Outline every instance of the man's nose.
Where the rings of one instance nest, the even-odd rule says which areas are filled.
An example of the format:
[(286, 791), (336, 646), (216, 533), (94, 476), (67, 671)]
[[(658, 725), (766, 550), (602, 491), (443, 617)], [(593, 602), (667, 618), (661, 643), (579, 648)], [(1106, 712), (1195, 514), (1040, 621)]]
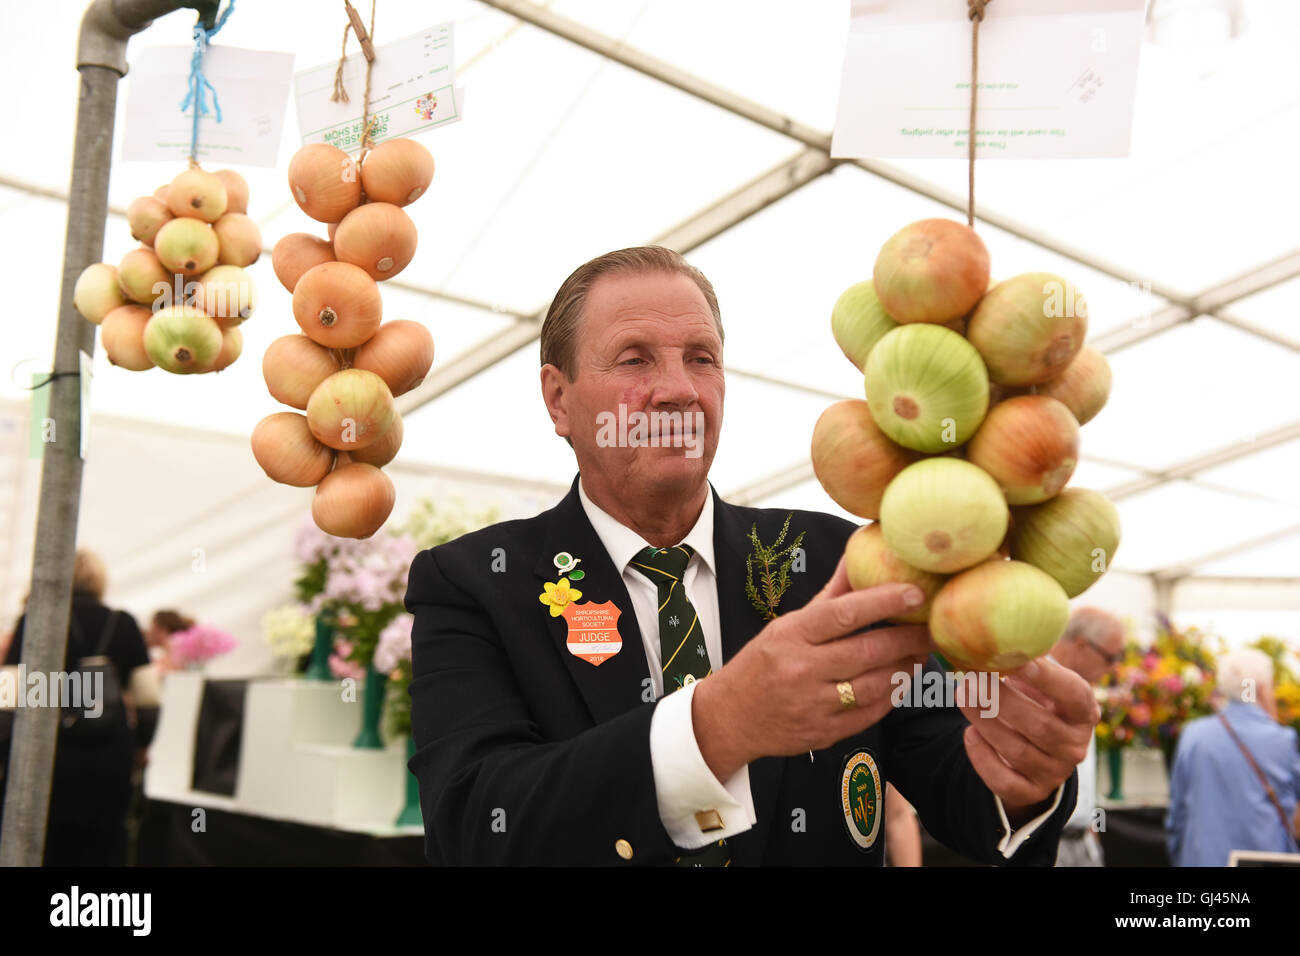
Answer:
[(656, 405), (672, 405), (687, 407), (698, 400), (698, 393), (693, 380), (683, 362), (678, 360), (661, 363), (658, 367), (658, 372), (651, 395), (652, 403)]

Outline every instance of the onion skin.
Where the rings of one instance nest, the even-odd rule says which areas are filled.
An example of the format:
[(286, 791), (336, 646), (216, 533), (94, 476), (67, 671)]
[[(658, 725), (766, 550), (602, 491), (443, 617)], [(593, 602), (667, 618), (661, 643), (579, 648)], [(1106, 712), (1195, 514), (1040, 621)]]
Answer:
[(316, 485), (329, 474), (334, 460), (334, 452), (320, 443), (311, 435), (304, 415), (282, 411), (266, 417), (254, 428), (250, 441), (254, 457), (267, 475), (276, 482), (297, 487), (308, 487)]
[(79, 314), (88, 321), (97, 325), (112, 311), (126, 304), (126, 298), (119, 285), (117, 268), (108, 263), (96, 263), (86, 267), (78, 278), (74, 286), (73, 303)]
[(1120, 520), (1114, 505), (1101, 493), (1083, 488), (1067, 488), (1054, 498), (1042, 504), (1016, 510), (1014, 527), (1010, 536), (1010, 554), (1013, 559), (1031, 564), (1053, 577), (1071, 598), (1080, 595), (1099, 579), (1110, 565), (1120, 542)]
[(1094, 348), (1085, 346), (1059, 376), (1037, 387), (1037, 394), (1050, 396), (1062, 402), (1074, 415), (1080, 425), (1088, 424), (1104, 407), (1110, 395), (1112, 383), (1112, 371), (1104, 355)]
[(215, 170), (213, 174), (221, 181), (226, 190), (227, 200), (226, 214), (247, 214), (247, 210), (249, 198), (249, 185), (242, 175), (233, 170), (227, 169)]
[(361, 169), (361, 180), (364, 193), (371, 201), (388, 203), (401, 207), (413, 202), (426, 192), (434, 174), (434, 160), (426, 148), (414, 140), (399, 138), (386, 141), (373, 148), (367, 155)]
[(302, 334), (281, 336), (269, 345), (263, 357), (263, 373), (269, 392), (277, 401), (301, 410), (305, 410), (312, 393), (329, 376), (340, 370), (331, 352)]
[(926, 453), (946, 452), (966, 442), (979, 427), (987, 410), (989, 393), (987, 373), (977, 351), (958, 334), (935, 324), (916, 324), (895, 329), (884, 336), (871, 351), (865, 366), (864, 383), (873, 418), (881, 431), (902, 446)]
[(1068, 408), (1054, 398), (1040, 395), (1026, 395), (1006, 399), (990, 410), (979, 430), (967, 446), (966, 459), (989, 473), (1000, 485), (1010, 505), (1027, 505), (1040, 503), (1054, 497), (1068, 482), (1076, 467), (1079, 453), (1079, 426)]
[(975, 670), (1008, 670), (1017, 668), (1047, 652), (1063, 634), (1070, 615), (1068, 600), (1056, 581), (1040, 570), (1022, 562), (993, 559), (951, 578), (934, 597), (929, 622), (930, 633), (942, 654), (957, 667)]
[(347, 154), (336, 147), (320, 143), (307, 145), (298, 150), (292, 158), (288, 173), (290, 190), (300, 208), (310, 217), (320, 222), (329, 223), (338, 222), (360, 203), (361, 195), (361, 183), (355, 164)]
[(881, 249), (873, 270), (874, 288), (884, 309), (897, 322), (906, 324), (920, 322), (943, 324), (963, 317), (973, 308), (988, 287), (990, 268), (987, 249), (974, 230), (960, 223), (945, 219), (927, 219), (909, 225), (890, 238)]
[(392, 426), (396, 411), (391, 393), (383, 380), (373, 373), (357, 369), (346, 369), (333, 374), (314, 390), (307, 404), (307, 420), (312, 433), (318, 441), (337, 450), (351, 452), (362, 449), (382, 438)]
[(144, 331), (153, 314), (145, 305), (130, 304), (119, 307), (107, 314), (100, 325), (100, 339), (111, 364), (131, 371), (144, 371), (155, 366), (144, 345)]
[(166, 203), (153, 196), (136, 198), (127, 208), (127, 218), (132, 237), (145, 244), (152, 246), (156, 235), (161, 226), (174, 217)]
[(379, 467), (389, 464), (396, 456), (400, 450), (404, 435), (404, 428), (400, 414), (395, 412), (391, 426), (381, 438), (361, 449), (354, 448), (347, 453), (339, 452), (341, 456), (346, 455), (350, 461), (363, 462)]
[(887, 314), (875, 293), (873, 283), (869, 280), (852, 285), (840, 295), (832, 309), (831, 322), (833, 335), (843, 354), (862, 372), (870, 351), (885, 334), (896, 328), (900, 325)]
[(285, 236), (277, 242), (272, 251), (272, 268), (286, 290), (292, 293), (299, 279), (312, 268), (323, 263), (335, 261), (334, 253), (330, 243), (315, 236), (305, 233), (293, 233)]
[(434, 341), (427, 328), (420, 323), (409, 320), (395, 320), (381, 324), (371, 338), (358, 347), (352, 361), (352, 367), (373, 372), (383, 378), (395, 398), (418, 386), (427, 375), (434, 358)]
[(879, 524), (871, 524), (860, 528), (851, 535), (846, 545), (845, 556), (846, 569), (851, 587), (857, 590), (894, 582), (915, 584), (924, 592), (926, 600), (919, 608), (888, 620), (899, 623), (927, 623), (932, 600), (947, 578), (943, 576), (913, 568), (888, 549)]
[(999, 283), (982, 298), (968, 322), (967, 337), (983, 357), (991, 380), (1001, 385), (1016, 386), (1035, 385), (1049, 381), (1062, 373), (1082, 348), (1087, 330), (1087, 302), (1071, 283), (1052, 273), (1035, 272), (1018, 275)]
[(844, 400), (829, 406), (818, 419), (813, 432), (811, 454), (815, 475), (828, 495), (842, 508), (860, 517), (877, 519), (884, 490), (897, 474), (918, 458), (916, 454), (893, 443), (876, 427), (867, 402), (863, 400)]
[(200, 280), (194, 304), (216, 320), (224, 327), (237, 326), (251, 316), (257, 305), (257, 290), (250, 274), (241, 267), (230, 265), (212, 267)]
[(337, 261), (350, 263), (363, 269), (372, 279), (381, 280), (391, 278), (401, 272), (412, 259), (417, 245), (416, 227), (408, 215), (394, 204), (372, 202), (358, 207), (347, 214), (331, 237)]
[(324, 532), (335, 536), (359, 539), (368, 538), (381, 528), (391, 513), (395, 502), (395, 490), (391, 480), (378, 468), (367, 463), (353, 462), (335, 469), (319, 483), (312, 505), (312, 516), (318, 527)]
[(964, 570), (994, 555), (1005, 535), (1011, 514), (996, 482), (978, 467), (958, 458), (935, 456), (908, 466), (887, 486), (880, 506), (883, 537), (890, 550), (906, 563), (921, 570), (943, 574)]
[(168, 208), (176, 218), (192, 218), (209, 223), (217, 221), (227, 211), (228, 199), (224, 183), (218, 176), (195, 167), (185, 170), (174, 178), (168, 188), (167, 197)]
[(189, 374), (205, 372), (211, 369), (221, 349), (223, 342), (221, 330), (217, 323), (201, 310), (188, 306), (170, 306), (155, 313), (144, 330), (144, 344), (150, 358), (157, 366), (175, 374)]
[(208, 371), (219, 372), (230, 366), (242, 353), (244, 342), (243, 332), (237, 327), (222, 328), (222, 345), (214, 364)]
[(218, 264), (245, 267), (252, 264), (260, 257), (262, 250), (262, 240), (260, 231), (254, 221), (245, 214), (234, 212), (228, 212), (212, 226), (219, 243)]
[(209, 225), (199, 220), (185, 217), (178, 217), (167, 222), (159, 229), (154, 241), (154, 250), (163, 267), (173, 273), (192, 278), (205, 273), (217, 263), (220, 250), (218, 236)]
[(380, 326), (382, 315), (382, 300), (376, 283), (363, 269), (347, 263), (328, 262), (311, 268), (296, 284), (293, 295), (293, 310), (295, 319), (304, 333), (314, 341), (328, 348), (344, 349), (358, 347), (372, 337)]
[(158, 294), (154, 291), (157, 284), (161, 283), (170, 289), (174, 282), (174, 275), (165, 268), (152, 250), (139, 248), (127, 252), (123, 257), (118, 267), (118, 277), (119, 285), (126, 298), (132, 302), (144, 305), (152, 305)]

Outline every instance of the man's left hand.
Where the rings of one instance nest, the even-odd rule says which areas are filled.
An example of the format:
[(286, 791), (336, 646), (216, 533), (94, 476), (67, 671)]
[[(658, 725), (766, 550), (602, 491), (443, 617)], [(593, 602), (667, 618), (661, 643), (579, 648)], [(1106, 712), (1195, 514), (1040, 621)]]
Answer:
[(960, 707), (971, 725), (964, 732), (964, 746), (975, 769), (988, 788), (1001, 799), (1013, 827), (1033, 816), (1025, 811), (1048, 800), (1084, 759), (1100, 713), (1091, 687), (1083, 678), (1046, 655), (1005, 676), (998, 688), (997, 716), (983, 716), (978, 708)]

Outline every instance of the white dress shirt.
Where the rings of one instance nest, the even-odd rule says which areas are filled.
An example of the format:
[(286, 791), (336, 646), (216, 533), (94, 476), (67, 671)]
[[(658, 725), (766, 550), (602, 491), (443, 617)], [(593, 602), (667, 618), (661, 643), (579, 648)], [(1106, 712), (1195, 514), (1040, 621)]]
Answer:
[[(663, 826), (676, 845), (686, 850), (698, 849), (749, 830), (756, 822), (747, 764), (722, 783), (709, 769), (700, 752), (693, 727), (691, 702), (696, 683), (691, 683), (659, 702), (651, 723), (650, 746), (658, 806)], [(593, 503), (587, 495), (579, 477), (579, 495), (583, 509), (614, 564), (619, 569), (630, 598), (642, 638), (655, 700), (664, 695), (659, 632), (657, 585), (630, 565), (632, 560), (642, 549), (653, 546)], [(712, 487), (695, 526), (679, 544), (687, 544), (696, 552), (689, 560), (682, 583), (698, 616), (712, 670), (722, 667), (721, 628), (713, 538), (714, 528)], [(997, 849), (1009, 858), (1057, 808), (1064, 788), (1060, 787), (1050, 808), (1013, 833), (999, 797), (994, 796), (1004, 832)], [(722, 829), (701, 830), (696, 813), (715, 809), (723, 822)]]

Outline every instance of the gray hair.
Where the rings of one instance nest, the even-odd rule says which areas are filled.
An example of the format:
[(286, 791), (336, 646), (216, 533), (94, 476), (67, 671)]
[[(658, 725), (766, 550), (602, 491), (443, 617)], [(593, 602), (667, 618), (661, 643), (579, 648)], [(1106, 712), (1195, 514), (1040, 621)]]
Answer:
[(1273, 689), (1273, 663), (1270, 657), (1262, 651), (1251, 648), (1237, 648), (1220, 657), (1217, 664), (1217, 682), (1219, 691), (1231, 700), (1254, 700), (1254, 696), (1245, 694), (1248, 687), (1257, 695), (1260, 689)]

